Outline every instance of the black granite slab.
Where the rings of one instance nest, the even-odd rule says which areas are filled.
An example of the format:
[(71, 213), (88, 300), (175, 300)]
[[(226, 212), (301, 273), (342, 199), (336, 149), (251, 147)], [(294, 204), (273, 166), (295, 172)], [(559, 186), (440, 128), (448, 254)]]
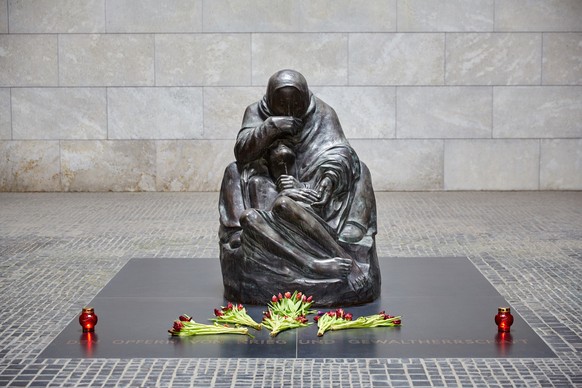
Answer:
[[(187, 313), (200, 323), (213, 316), (213, 309), (227, 303), (222, 297), (222, 284), (218, 259), (131, 259), (94, 299), (91, 304), (100, 318), (95, 333), (84, 334), (75, 318), (42, 353), (40, 358), (188, 358), (193, 357), (216, 358), (226, 357), (237, 358), (449, 358), (557, 357), (552, 351), (520, 316), (517, 311), (512, 311), (515, 321), (510, 334), (499, 336), (494, 320), (498, 307), (509, 305), (470, 261), (463, 257), (425, 257), (421, 258), (380, 258), (380, 264), (383, 278), (381, 298), (372, 303), (347, 309), (356, 316), (372, 314), (384, 309), (389, 314), (403, 316), (403, 327), (350, 330), (326, 333), (323, 337), (316, 337), (316, 325), (282, 333), (272, 339), (266, 330), (251, 331), (255, 338), (237, 335), (222, 335), (181, 338), (168, 336), (167, 330), (180, 314)], [(255, 320), (260, 321), (265, 306), (245, 306)]]

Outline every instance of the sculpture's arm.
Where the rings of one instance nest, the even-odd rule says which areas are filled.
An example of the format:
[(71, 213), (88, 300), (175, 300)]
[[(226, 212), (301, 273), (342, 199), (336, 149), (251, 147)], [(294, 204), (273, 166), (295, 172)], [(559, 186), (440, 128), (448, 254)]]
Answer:
[[(259, 158), (267, 148), (271, 146), (277, 139), (295, 135), (301, 127), (301, 120), (291, 117), (268, 117), (264, 122), (256, 126), (243, 127), (239, 132), (236, 142), (234, 151), (237, 162), (244, 164)], [(245, 119), (249, 114), (249, 108), (245, 114)]]

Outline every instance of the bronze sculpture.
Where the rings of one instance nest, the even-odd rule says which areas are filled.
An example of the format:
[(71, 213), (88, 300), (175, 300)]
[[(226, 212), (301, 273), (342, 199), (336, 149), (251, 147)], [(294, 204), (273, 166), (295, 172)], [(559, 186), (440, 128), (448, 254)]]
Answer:
[(311, 93), (304, 77), (294, 70), (280, 70), (269, 79), (266, 93), (262, 100), (247, 107), (235, 146), (235, 161), (225, 169), (219, 200), (220, 227), (219, 232), (220, 256), (225, 298), (232, 301), (253, 304), (266, 304), (274, 293), (297, 290), (314, 297), (317, 305), (325, 306), (362, 304), (373, 300), (380, 295), (380, 274), (375, 244), (376, 224), (376, 208), (370, 173), (346, 140), (335, 110)]

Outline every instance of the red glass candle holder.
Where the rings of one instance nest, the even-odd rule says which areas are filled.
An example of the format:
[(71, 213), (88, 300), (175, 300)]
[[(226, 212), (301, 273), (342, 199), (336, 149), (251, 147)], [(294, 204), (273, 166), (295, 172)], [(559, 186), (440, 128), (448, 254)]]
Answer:
[(499, 307), (497, 315), (495, 317), (495, 323), (497, 324), (499, 332), (509, 332), (510, 328), (513, 323), (514, 319), (510, 312), (510, 307)]
[(79, 322), (83, 329), (83, 332), (93, 332), (96, 325), (98, 321), (98, 318), (94, 311), (93, 307), (84, 307), (80, 316), (79, 317)]

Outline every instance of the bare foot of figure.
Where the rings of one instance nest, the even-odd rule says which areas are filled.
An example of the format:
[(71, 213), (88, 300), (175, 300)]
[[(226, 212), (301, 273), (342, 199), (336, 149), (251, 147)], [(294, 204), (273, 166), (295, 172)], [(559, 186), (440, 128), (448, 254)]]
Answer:
[(368, 279), (366, 275), (362, 271), (358, 265), (353, 265), (350, 273), (348, 277), (348, 282), (351, 286), (352, 290), (357, 291), (365, 287), (367, 283)]
[(321, 275), (325, 275), (330, 278), (344, 278), (350, 273), (352, 266), (352, 259), (347, 259), (339, 257), (327, 259), (321, 259), (313, 260), (309, 265), (309, 267), (312, 271)]

